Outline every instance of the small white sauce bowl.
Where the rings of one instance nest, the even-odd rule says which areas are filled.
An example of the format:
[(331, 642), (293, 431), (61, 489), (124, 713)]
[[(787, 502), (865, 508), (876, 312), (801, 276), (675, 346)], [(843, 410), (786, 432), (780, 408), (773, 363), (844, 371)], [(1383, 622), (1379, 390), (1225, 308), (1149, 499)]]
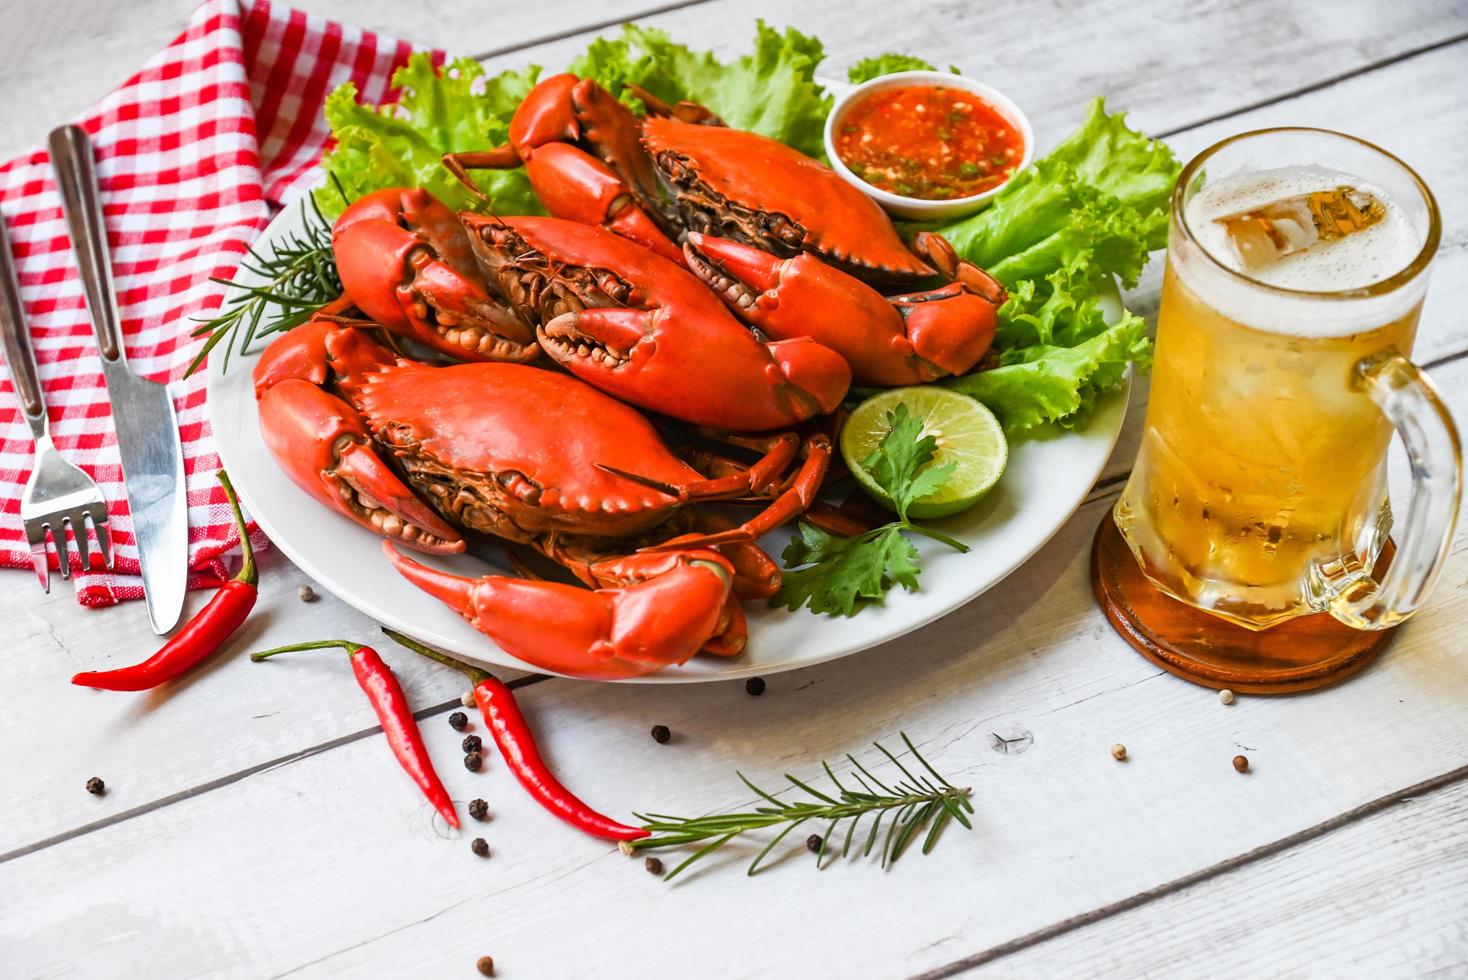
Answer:
[(856, 175), (838, 155), (835, 136), (847, 113), (871, 94), (889, 89), (919, 85), (935, 85), (972, 92), (990, 105), (1020, 131), (1023, 141), (1023, 151), (1014, 173), (1028, 166), (1034, 156), (1034, 136), (1029, 120), (1013, 101), (997, 89), (966, 77), (946, 72), (921, 70), (901, 72), (877, 77), (837, 95), (825, 124), (823, 141), (832, 169), (896, 217), (920, 221), (955, 220), (980, 210), (1005, 186), (1004, 182), (982, 193), (961, 198), (930, 200), (896, 194), (868, 183)]

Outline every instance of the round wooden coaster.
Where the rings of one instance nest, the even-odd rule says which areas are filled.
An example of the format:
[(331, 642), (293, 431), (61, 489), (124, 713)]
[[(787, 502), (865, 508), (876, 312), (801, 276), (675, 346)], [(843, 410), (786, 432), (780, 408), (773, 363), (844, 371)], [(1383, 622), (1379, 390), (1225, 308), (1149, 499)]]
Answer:
[(1192, 607), (1158, 590), (1144, 575), (1108, 510), (1100, 523), (1093, 543), (1091, 572), (1094, 594), (1112, 626), (1133, 648), (1170, 673), (1205, 687), (1261, 694), (1298, 693), (1341, 681), (1364, 669), (1387, 645), (1396, 630), (1357, 631), (1323, 613), (1288, 620), (1263, 631), (1251, 631)]

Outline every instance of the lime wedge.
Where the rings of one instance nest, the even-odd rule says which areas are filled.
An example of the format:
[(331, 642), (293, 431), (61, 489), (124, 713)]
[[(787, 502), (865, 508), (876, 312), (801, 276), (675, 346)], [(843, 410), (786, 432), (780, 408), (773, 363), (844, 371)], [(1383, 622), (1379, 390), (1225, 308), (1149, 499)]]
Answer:
[(999, 481), (1007, 462), (1008, 446), (997, 418), (983, 404), (963, 394), (937, 385), (889, 389), (862, 402), (852, 413), (840, 435), (840, 446), (845, 462), (862, 487), (878, 501), (891, 508), (891, 501), (862, 465), (862, 461), (877, 451), (889, 431), (888, 413), (901, 404), (924, 421), (924, 433), (935, 435), (938, 445), (932, 465), (954, 462), (955, 468), (948, 481), (931, 494), (911, 503), (909, 517), (929, 520), (954, 514), (975, 505)]

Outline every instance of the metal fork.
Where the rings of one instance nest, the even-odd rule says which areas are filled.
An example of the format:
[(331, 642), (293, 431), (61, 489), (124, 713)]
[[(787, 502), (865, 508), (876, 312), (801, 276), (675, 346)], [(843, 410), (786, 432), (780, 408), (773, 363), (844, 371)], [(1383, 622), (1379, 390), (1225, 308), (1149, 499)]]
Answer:
[(6, 360), (23, 413), (33, 432), (36, 452), (33, 468), (22, 495), (20, 509), (37, 576), (44, 590), (49, 593), (49, 573), (46, 540), (48, 532), (53, 536), (62, 580), (69, 580), (71, 573), (65, 530), (70, 527), (83, 570), (91, 568), (86, 521), (91, 521), (107, 569), (113, 568), (106, 499), (90, 477), (60, 454), (51, 440), (42, 390), (26, 324), (6, 223), (0, 215), (0, 328)]

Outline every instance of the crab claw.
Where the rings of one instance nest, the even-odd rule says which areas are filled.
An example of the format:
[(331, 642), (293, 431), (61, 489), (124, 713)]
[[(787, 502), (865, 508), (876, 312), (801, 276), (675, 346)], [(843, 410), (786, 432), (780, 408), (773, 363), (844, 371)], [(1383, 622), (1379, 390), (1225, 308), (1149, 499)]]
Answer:
[(589, 590), (573, 586), (494, 575), (472, 579), (432, 569), (398, 552), (389, 541), (382, 548), (397, 570), (412, 583), (450, 606), (508, 653), (539, 668), (574, 677), (605, 680), (639, 676), (686, 661), (719, 632), (730, 592), (732, 572), (723, 559), (709, 552), (685, 552), (658, 574), (622, 587)]
[[(768, 599), (778, 591), (783, 580), (779, 566), (757, 543), (742, 537), (715, 545), (718, 554), (730, 565), (734, 572), (733, 593), (738, 599)], [(678, 551), (647, 551), (608, 561), (617, 563), (660, 556), (676, 555), (685, 550), (684, 541), (696, 545), (702, 534), (689, 533), (664, 542), (662, 547), (677, 547)], [(721, 517), (717, 520), (701, 522), (708, 525), (708, 534), (739, 530), (739, 524)]]
[(762, 345), (744, 330), (699, 329), (697, 323), (675, 317), (668, 309), (593, 308), (562, 313), (539, 330), (542, 348), (575, 375), (622, 400), (696, 424), (749, 432), (777, 429), (836, 408), (849, 387), (851, 372), (839, 354), (806, 338)]
[[(998, 311), (1008, 299), (1007, 291), (1001, 283), (986, 271), (960, 258), (947, 240), (935, 232), (921, 232), (914, 238), (914, 250), (937, 268), (951, 282), (937, 289), (891, 297), (890, 301), (900, 312), (907, 326), (907, 332), (920, 352), (932, 351), (931, 359), (955, 374), (964, 373), (988, 351), (997, 328)], [(968, 361), (976, 348), (977, 356)]]
[(344, 211), (333, 226), (332, 245), (344, 291), (362, 312), (387, 329), (454, 357), (476, 360), (528, 361), (538, 355), (531, 328), (487, 297), (468, 240), (455, 214), (424, 190), (391, 187), (360, 198)]
[(290, 379), (304, 380), (316, 385), (324, 384), (330, 376), (330, 366), (327, 351), (328, 336), (339, 329), (338, 324), (318, 316), (296, 327), (270, 343), (255, 364), (252, 374), (252, 379), (257, 400), (262, 398), (265, 392), (280, 382)]
[(688, 266), (742, 319), (774, 338), (808, 337), (839, 352), (848, 361), (857, 384), (891, 386), (923, 383), (969, 370), (986, 353), (993, 336), (997, 308), (958, 282), (931, 292), (889, 300), (866, 284), (805, 252), (785, 260), (743, 243), (689, 231), (684, 249)]
[[(742, 652), (747, 641), (748, 631), (740, 599), (745, 597), (742, 587), (743, 571), (729, 549), (721, 548), (717, 554), (707, 549), (628, 554), (596, 562), (589, 569), (591, 576), (602, 586), (623, 587), (667, 574), (690, 561), (708, 561), (724, 566), (731, 576), (731, 587), (715, 629), (699, 650), (718, 656), (730, 657)], [(756, 545), (748, 542), (744, 550), (760, 551)], [(737, 553), (742, 549), (737, 546), (731, 549)]]
[(531, 150), (556, 141), (580, 139), (581, 127), (576, 115), (573, 93), (581, 81), (575, 74), (561, 73), (541, 80), (527, 95), (513, 115), (508, 135), (513, 146)]
[(304, 379), (290, 378), (270, 386), (259, 399), (259, 418), (264, 441), (279, 465), (300, 488), (364, 527), (416, 549), (433, 553), (459, 553), (466, 547), (459, 534), (422, 502), (373, 451), (367, 431), (358, 413), (345, 402)]
[(959, 281), (933, 290), (891, 297), (890, 301), (902, 318), (907, 334), (919, 356), (943, 369), (941, 373), (957, 375), (969, 371), (989, 350), (997, 329), (998, 305), (972, 291)]

